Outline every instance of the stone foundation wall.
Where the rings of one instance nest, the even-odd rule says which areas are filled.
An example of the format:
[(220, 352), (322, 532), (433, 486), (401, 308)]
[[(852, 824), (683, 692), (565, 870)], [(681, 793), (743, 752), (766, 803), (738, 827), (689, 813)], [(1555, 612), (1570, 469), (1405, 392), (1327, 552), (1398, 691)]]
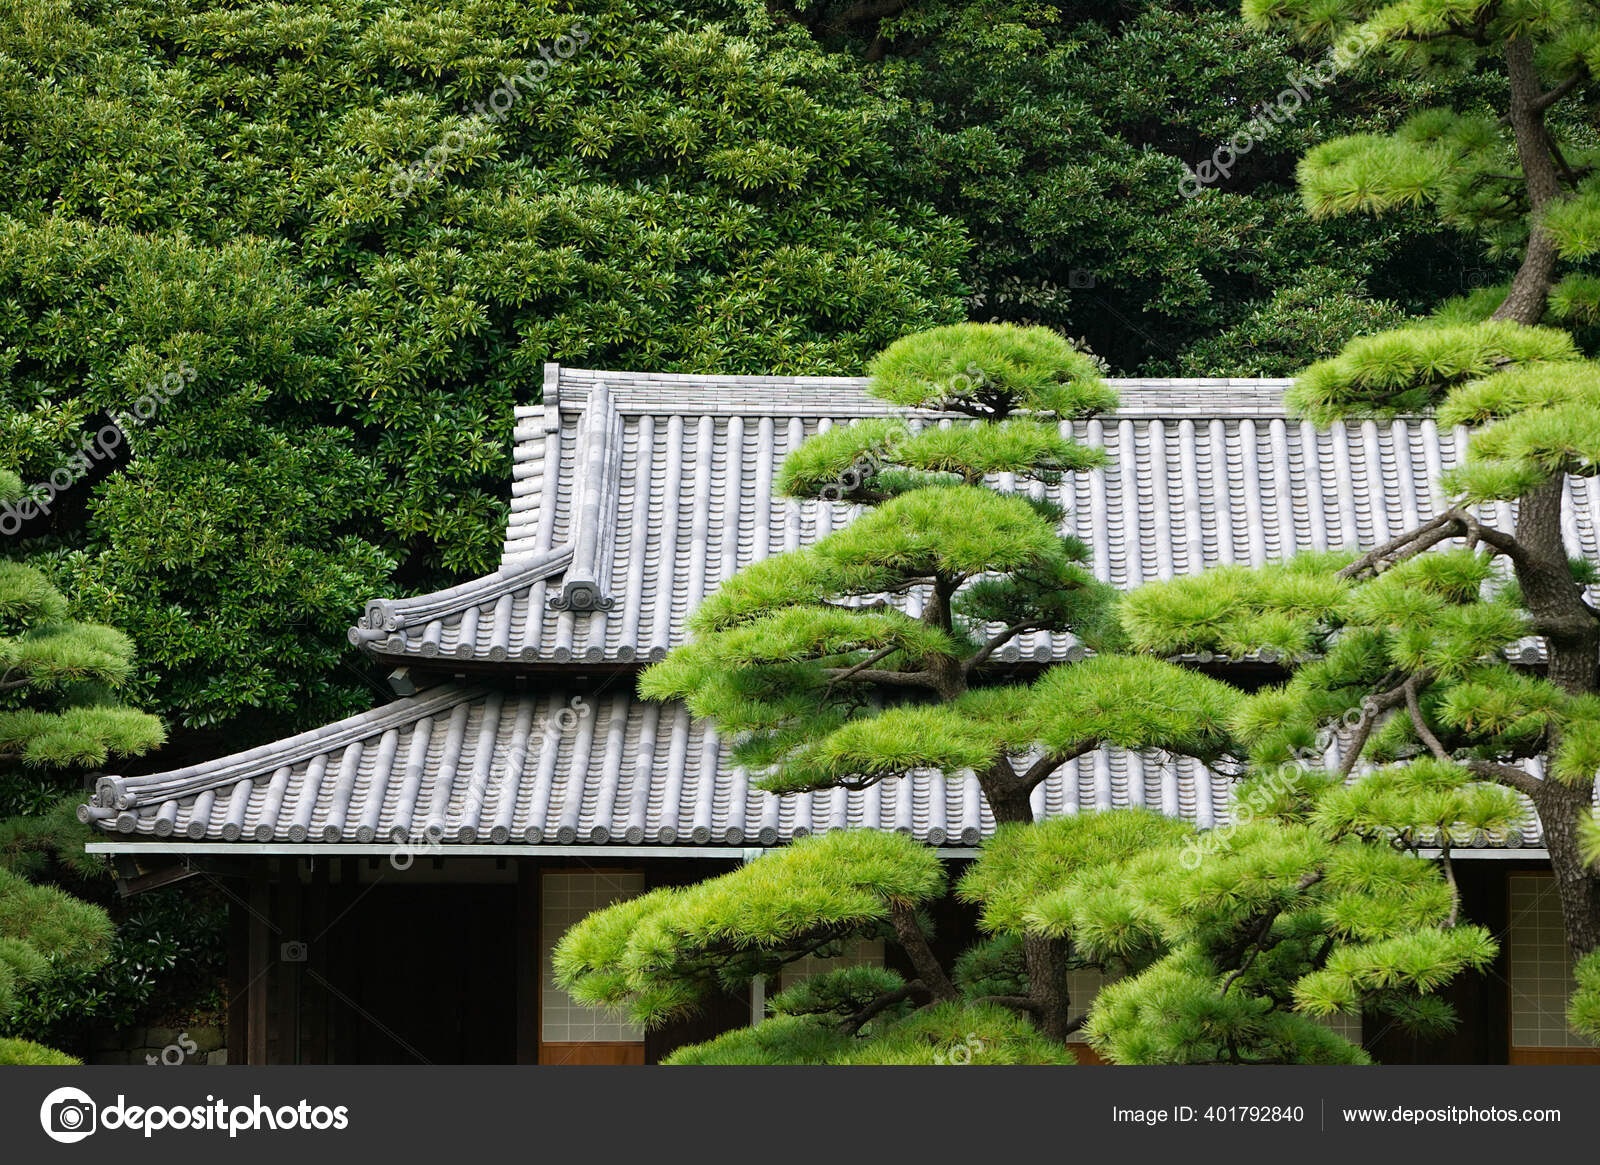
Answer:
[(158, 1066), (211, 1065), (227, 1064), (225, 1031), (218, 1027), (196, 1026), (188, 1028), (142, 1027), (107, 1033), (96, 1039), (94, 1049), (84, 1060), (89, 1064), (145, 1064)]

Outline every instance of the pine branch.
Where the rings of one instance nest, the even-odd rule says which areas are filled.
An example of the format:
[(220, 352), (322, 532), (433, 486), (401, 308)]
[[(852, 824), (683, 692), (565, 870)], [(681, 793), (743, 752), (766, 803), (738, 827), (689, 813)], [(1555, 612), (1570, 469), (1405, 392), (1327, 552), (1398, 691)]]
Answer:
[(988, 640), (976, 653), (963, 663), (962, 670), (964, 676), (969, 675), (993, 656), (994, 652), (1021, 633), (1039, 626), (1037, 622), (1029, 620), (1012, 624)]
[[(1342, 783), (1350, 776), (1381, 714), (1399, 705), (1404, 700), (1405, 684), (1367, 698), (1363, 703), (1363, 710), (1354, 735), (1337, 771), (1338, 778)], [(1393, 673), (1382, 681), (1389, 684)]]
[(864, 1025), (889, 1008), (902, 1001), (918, 997), (931, 998), (931, 993), (925, 984), (919, 979), (914, 979), (896, 990), (885, 994), (873, 1000), (847, 1018), (841, 1025), (841, 1031), (847, 1035), (856, 1035)]
[(1456, 926), (1460, 911), (1460, 893), (1449, 844), (1440, 846), (1440, 856), (1442, 869), (1451, 897), (1451, 908), (1445, 925), (1448, 928)]
[(1411, 721), (1419, 737), (1438, 760), (1453, 762), (1452, 754), (1446, 749), (1427, 723), (1422, 712), (1418, 695), (1418, 689), (1423, 673), (1417, 673), (1410, 677), (1402, 687), (1406, 704)]
[(1592, 630), (1594, 621), (1600, 618), (1600, 614), (1583, 602), (1583, 614), (1535, 616), (1532, 621), (1534, 629), (1546, 637), (1559, 638), (1563, 637), (1572, 638), (1582, 635)]
[(1036, 760), (1019, 779), (1020, 786), (1029, 792), (1063, 765), (1094, 750), (1099, 744), (1098, 740), (1086, 738), (1078, 741), (1065, 750), (1049, 754)]
[[(1590, 76), (1586, 63), (1580, 62), (1575, 72), (1551, 89), (1531, 101), (1529, 107), (1531, 112), (1541, 114), (1589, 80)], [(1509, 117), (1502, 119), (1502, 124), (1509, 124)]]
[(1461, 762), (1468, 770), (1485, 779), (1504, 784), (1531, 797), (1537, 796), (1541, 789), (1542, 781), (1518, 766), (1476, 759), (1470, 759)]
[(1481, 542), (1517, 565), (1526, 565), (1533, 562), (1529, 551), (1514, 535), (1485, 524), (1467, 509), (1457, 506), (1375, 548), (1338, 572), (1339, 578), (1358, 579), (1370, 573), (1374, 576), (1431, 548), (1439, 543), (1455, 537), (1466, 538), (1469, 550)]
[(885, 659), (897, 649), (897, 645), (891, 645), (883, 648), (860, 662), (831, 677), (828, 683), (829, 687), (849, 679), (853, 676), (871, 667), (871, 665)]
[[(1266, 943), (1273, 925), (1284, 909), (1283, 904), (1272, 908), (1263, 914), (1244, 940), (1231, 949), (1227, 961), (1243, 956), (1243, 962), (1226, 978), (1220, 993), (1226, 995), (1232, 984), (1245, 974), (1261, 952), (1273, 944)], [(1325, 871), (1319, 869), (1306, 873), (1297, 884), (1295, 894), (1300, 895), (1324, 879)]]
[(1517, 565), (1523, 565), (1532, 561), (1526, 547), (1514, 535), (1483, 524), (1474, 519), (1472, 529), (1481, 541)]
[(1338, 572), (1338, 578), (1357, 579), (1369, 571), (1376, 574), (1386, 567), (1395, 565), (1427, 549), (1438, 542), (1459, 534), (1460, 510), (1452, 509), (1374, 548)]
[(851, 603), (839, 602), (827, 599), (820, 600), (819, 605), (824, 608), (855, 613), (889, 610), (892, 606), (886, 599), (876, 598), (869, 601), (860, 603)]
[(934, 689), (938, 686), (937, 677), (929, 671), (907, 672), (868, 668), (864, 669), (859, 667), (823, 669), (830, 683), (849, 678), (861, 683), (874, 683), (892, 686), (905, 686)]
[(960, 999), (960, 993), (948, 977), (931, 948), (913, 909), (906, 905), (896, 905), (891, 909), (890, 920), (898, 942), (910, 961), (919, 979), (934, 998), (944, 1002)]

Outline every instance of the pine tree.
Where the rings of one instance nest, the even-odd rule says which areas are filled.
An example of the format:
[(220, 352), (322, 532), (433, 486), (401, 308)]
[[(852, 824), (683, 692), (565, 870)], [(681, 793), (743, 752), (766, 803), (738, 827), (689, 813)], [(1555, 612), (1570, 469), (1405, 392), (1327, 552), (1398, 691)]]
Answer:
[[(693, 615), (694, 640), (644, 673), (643, 694), (679, 700), (737, 740), (736, 757), (776, 793), (865, 785), (928, 771), (975, 774), (1000, 828), (954, 890), (977, 908), (986, 937), (947, 969), (934, 954), (925, 913), (949, 889), (937, 854), (900, 835), (859, 832), (814, 837), (700, 886), (659, 890), (591, 916), (565, 936), (555, 956), (559, 980), (583, 1003), (626, 1008), (636, 1021), (654, 1025), (694, 1009), (712, 990), (735, 987), (854, 936), (881, 936), (897, 944), (914, 976), (857, 967), (815, 978), (772, 1000), (773, 1020), (678, 1054), (682, 1062), (948, 1062), (958, 1044), (977, 1059), (1020, 1063), (1069, 1060), (1063, 1041), (1081, 1026), (1100, 1052), (1119, 1062), (1362, 1062), (1365, 1054), (1316, 1018), (1374, 1008), (1419, 1029), (1448, 1025), (1454, 1017), (1433, 992), (1461, 970), (1482, 967), (1496, 951), (1486, 931), (1460, 921), (1451, 883), (1435, 868), (1388, 844), (1397, 817), (1416, 833), (1454, 827), (1505, 828), (1518, 812), (1513, 798), (1466, 788), (1438, 766), (1412, 768), (1369, 796), (1347, 798), (1263, 740), (1257, 703), (1226, 684), (1158, 657), (1170, 648), (1150, 641), (1148, 604), (1121, 608), (1084, 567), (1085, 548), (1059, 534), (1062, 511), (1027, 487), (1097, 464), (1103, 454), (1067, 441), (1061, 421), (1114, 406), (1115, 398), (1082, 355), (1046, 329), (962, 324), (897, 341), (871, 365), (871, 392), (905, 407), (965, 412), (971, 423), (915, 429), (903, 421), (873, 420), (816, 435), (787, 459), (780, 484), (792, 496), (860, 504), (859, 517), (811, 547), (758, 562), (729, 581)], [(1163, 749), (1222, 766), (1259, 762), (1240, 794), (1239, 826), (1205, 835), (1157, 814), (1128, 810), (1034, 823), (1029, 794), (1064, 763), (1106, 745)], [(997, 665), (996, 651), (1027, 629), (1074, 633), (1096, 653), (1029, 678)], [(1273, 602), (1290, 612), (1336, 599), (1353, 585), (1322, 577), (1322, 563), (1301, 563), (1259, 576)], [(1086, 1017), (1067, 992), (1067, 971), (1093, 967), (1115, 978)], [(987, 484), (1003, 473), (1022, 483), (1011, 493)], [(1260, 624), (1283, 623), (1275, 607)]]
[[(113, 694), (132, 669), (132, 646), (125, 636), (110, 628), (72, 620), (65, 599), (40, 571), (23, 563), (0, 561), (0, 812), (11, 814), (0, 826), (0, 1024), (16, 1009), (20, 992), (47, 979), (93, 967), (106, 956), (114, 927), (102, 908), (77, 899), (46, 880), (52, 860), (73, 861), (72, 847), (64, 843), (72, 818), (72, 798), (49, 785), (62, 771), (103, 764), (109, 757), (141, 754), (161, 743), (164, 734), (159, 720), (121, 705)], [(0, 1063), (70, 1062), (70, 1058), (26, 1040), (0, 1037)], [(22, 485), (14, 474), (0, 471), (0, 501), (20, 495)]]
[[(1305, 614), (1296, 633), (1349, 629), (1351, 646), (1335, 650), (1343, 666), (1320, 663), (1301, 671), (1282, 698), (1283, 731), (1302, 731), (1334, 706), (1364, 706), (1357, 737), (1376, 761), (1418, 753), (1450, 771), (1517, 791), (1532, 801), (1550, 854), (1570, 952), (1581, 962), (1573, 1022), (1600, 1031), (1600, 872), (1584, 861), (1583, 834), (1593, 830), (1592, 795), (1600, 758), (1600, 619), (1588, 596), (1593, 573), (1571, 562), (1580, 552), (1564, 538), (1561, 517), (1564, 477), (1600, 471), (1600, 369), (1576, 343), (1600, 317), (1600, 279), (1591, 262), (1600, 248), (1600, 187), (1591, 130), (1571, 112), (1591, 90), (1600, 57), (1600, 14), (1586, 4), (1404, 0), (1392, 3), (1244, 0), (1246, 20), (1331, 44), (1337, 62), (1435, 75), (1447, 70), (1502, 71), (1506, 95), (1501, 109), (1422, 109), (1393, 132), (1332, 139), (1305, 155), (1298, 174), (1305, 205), (1318, 217), (1426, 206), (1448, 226), (1482, 239), (1518, 263), (1512, 282), (1452, 302), (1427, 322), (1355, 340), (1338, 356), (1310, 367), (1297, 383), (1295, 399), (1303, 414), (1317, 421), (1424, 411), (1473, 430), (1466, 463), (1447, 477), (1452, 507), (1340, 571), (1351, 583), (1386, 575), (1438, 581), (1407, 593), (1382, 580), (1352, 590), (1347, 608)], [(1500, 650), (1526, 637), (1537, 643), (1544, 664), (1537, 674), (1510, 670)], [(1473, 503), (1515, 500), (1517, 517), (1511, 529), (1491, 528)], [(1447, 554), (1422, 557), (1448, 543)]]

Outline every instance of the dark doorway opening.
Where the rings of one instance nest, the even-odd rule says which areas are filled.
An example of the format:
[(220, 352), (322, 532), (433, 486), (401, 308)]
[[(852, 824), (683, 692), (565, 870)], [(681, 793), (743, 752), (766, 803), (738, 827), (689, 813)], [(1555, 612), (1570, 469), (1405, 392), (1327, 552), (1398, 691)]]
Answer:
[(507, 885), (441, 885), (404, 887), (381, 886), (364, 895), (332, 932), (351, 948), (343, 964), (354, 974), (349, 986), (330, 980), (328, 1002), (335, 1030), (344, 1032), (339, 1062), (366, 1064), (495, 1064), (516, 1062), (516, 887)]

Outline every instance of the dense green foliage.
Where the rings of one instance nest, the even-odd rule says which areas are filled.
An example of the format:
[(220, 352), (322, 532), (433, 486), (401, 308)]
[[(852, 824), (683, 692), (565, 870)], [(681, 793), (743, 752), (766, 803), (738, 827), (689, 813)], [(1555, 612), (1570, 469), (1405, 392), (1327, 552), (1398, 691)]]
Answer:
[[(184, 728), (229, 724), (248, 712), (252, 735), (305, 726), (367, 704), (361, 675), (343, 672), (343, 630), (364, 600), (394, 585), (424, 586), (489, 569), (498, 553), (513, 401), (537, 399), (544, 361), (634, 368), (806, 372), (854, 366), (908, 328), (956, 318), (964, 240), (958, 226), (910, 200), (886, 198), (869, 179), (889, 163), (884, 109), (799, 29), (721, 27), (671, 6), (373, 2), (235, 6), (22, 2), (0, 14), (0, 326), (6, 462), (30, 483), (47, 477), (77, 438), (182, 365), (193, 377), (144, 424), (131, 426), (121, 470), (88, 495), (93, 478), (24, 533), (63, 535), (66, 551), (51, 564), (86, 612), (122, 625), (137, 639), (156, 703)], [(588, 40), (500, 113), (503, 76), (521, 76), (542, 45), (577, 28)], [(424, 157), (439, 173), (396, 180)]]
[(1282, 372), (1346, 339), (1458, 288), (1463, 273), (1423, 224), (1312, 223), (1290, 190), (1292, 156), (1334, 128), (1384, 128), (1426, 96), (1479, 93), (1473, 78), (1373, 86), (1342, 78), (1255, 148), (1227, 184), (1190, 199), (1178, 191), (1185, 169), (1236, 132), (1246, 104), (1275, 94), (1313, 55), (1281, 37), (1247, 33), (1221, 0), (1200, 6), (977, 3), (869, 6), (712, 0), (687, 7), (588, 0), (244, 4), (23, 0), (0, 16), (0, 462), (37, 484), (143, 394), (182, 369), (184, 384), (24, 531), (85, 616), (123, 626), (139, 646), (138, 691), (170, 721), (185, 755), (307, 727), (367, 705), (370, 681), (342, 636), (362, 601), (384, 591), (428, 589), (490, 568), (503, 524), (512, 402), (537, 398), (543, 362), (694, 371), (850, 372), (898, 335), (963, 317), (1038, 320), (1088, 340), (1121, 371)]
[[(21, 0), (0, 19), (0, 497), (67, 471), (74, 482), (21, 527), (32, 562), (73, 597), (79, 617), (124, 627), (148, 672), (128, 673), (126, 641), (89, 629), (21, 642), (8, 670), (130, 687), (205, 751), (310, 726), (370, 701), (341, 633), (364, 598), (484, 572), (498, 552), (512, 402), (536, 399), (544, 361), (694, 371), (851, 372), (899, 335), (972, 317), (1047, 323), (1093, 348), (1044, 332), (950, 327), (889, 351), (872, 367), (878, 392), (903, 405), (953, 405), (986, 423), (937, 433), (863, 424), (809, 445), (784, 471), (791, 495), (866, 503), (868, 516), (812, 550), (757, 565), (701, 610), (698, 639), (646, 680), (743, 735), (742, 756), (778, 791), (872, 782), (933, 766), (978, 771), (997, 815), (1026, 820), (1028, 792), (1060, 761), (1109, 741), (1214, 759), (1259, 744), (1219, 685), (1155, 659), (1117, 654), (1129, 637), (1049, 506), (978, 485), (992, 471), (1044, 483), (1097, 462), (1051, 422), (1110, 407), (1100, 370), (1278, 374), (1325, 355), (1298, 390), (1308, 414), (1326, 417), (1443, 404), (1484, 430), (1455, 486), (1468, 498), (1514, 498), (1561, 470), (1590, 471), (1599, 445), (1584, 341), (1481, 321), (1515, 302), (1519, 325), (1600, 317), (1592, 182), (1583, 123), (1553, 104), (1563, 196), (1515, 180), (1527, 149), (1496, 121), (1508, 87), (1497, 70), (1440, 54), (1412, 8), (1253, 2), (1251, 31), (1218, 5), (838, 4), (540, 2), (246, 4)], [(1425, 764), (1334, 821), (1311, 786), (1272, 803), (1320, 845), (1383, 830), (1398, 803), (1407, 829), (1502, 828), (1501, 803)], [(1438, 643), (1393, 638), (1379, 653), (1428, 669), (1413, 687), (1426, 718), (1449, 685), (1471, 692), (1473, 651), (1508, 634), (1550, 630), (1546, 587), (1477, 605), (1454, 593), (1424, 612)], [(1245, 153), (1229, 179), (1189, 198), (1183, 179), (1347, 25), (1364, 21), (1410, 74), (1352, 67)], [(1345, 611), (1343, 593), (1285, 600), (1279, 578), (1216, 626), (1294, 662), (1348, 628), (1380, 634), (1395, 607)], [(97, 697), (71, 707), (0, 708), (17, 757), (81, 765), (156, 743)], [(923, 983), (930, 1006), (877, 1021), (875, 1056), (929, 1057), (961, 1023), (992, 1033), (991, 1054), (1031, 1061), (1038, 1047)], [(1512, 744), (1425, 742), (1502, 766), (1543, 722), (1570, 768), (1591, 759), (1580, 689), (1513, 714)], [(1516, 287), (1450, 305), (1452, 330), (1423, 329), (1337, 348), (1459, 287), (1462, 252), (1508, 273), (1525, 249)], [(1033, 683), (999, 673), (993, 654), (1023, 630), (1069, 631), (1102, 654)], [(1527, 18), (1548, 77), (1581, 76), (1592, 18), (1562, 4)], [(1223, 995), (1222, 974), (1277, 1016), (1293, 1003), (1235, 962), (1194, 963), (1184, 937), (1161, 931), (1162, 966)], [(7, 851), (44, 861), (67, 823), (52, 815), (3, 826)], [(1295, 1024), (1228, 1055), (1322, 1055)], [(1279, 700), (1313, 699), (1278, 735), (1314, 733), (1334, 704), (1310, 681)], [(1061, 970), (1076, 939), (1025, 928), (1020, 947)], [(1058, 1036), (1066, 1017), (1054, 984), (1027, 984), (1044, 1028)], [(51, 777), (19, 776), (7, 799), (44, 810)], [(1322, 910), (1315, 889), (1278, 906), (1288, 920)], [(918, 598), (904, 610), (851, 607), (886, 591)], [(1269, 922), (1261, 936), (1287, 955), (1298, 941)], [(1519, 381), (1504, 362), (1564, 368)], [(1372, 737), (1411, 759), (1401, 728)], [(38, 590), (39, 576), (13, 572), (0, 586)], [(1295, 195), (1289, 159), (1308, 149)], [(1128, 1044), (1127, 1058), (1180, 1055)], [(1383, 225), (1345, 211), (1391, 211)]]
[[(966, 271), (973, 319), (1040, 323), (1082, 338), (1120, 373), (1283, 376), (1396, 314), (1390, 301), (1416, 312), (1499, 269), (1420, 214), (1395, 223), (1313, 222), (1300, 205), (1293, 176), (1298, 156), (1333, 134), (1388, 129), (1421, 104), (1492, 99), (1500, 79), (1466, 74), (1420, 78), (1341, 72), (1321, 88), (1304, 81), (1321, 50), (1243, 27), (1232, 3), (965, 1), (854, 6), (841, 2), (801, 6), (799, 16), (831, 43), (843, 41), (870, 58), (874, 37), (881, 58), (867, 66), (872, 82), (905, 99), (897, 112), (903, 175), (915, 193), (966, 225), (975, 243)], [(1304, 93), (1266, 133), (1254, 133), (1225, 178), (1197, 192), (1186, 176), (1299, 85)], [(865, 7), (879, 15), (849, 21)]]
[(57, 869), (57, 876), (77, 894), (102, 904), (116, 925), (102, 962), (63, 971), (23, 992), (7, 1027), (25, 1037), (87, 1055), (97, 1037), (149, 1024), (176, 1027), (202, 1022), (217, 1023), (225, 1007), (227, 897), (220, 887), (197, 884), (120, 899), (103, 868), (96, 877), (76, 878)]

